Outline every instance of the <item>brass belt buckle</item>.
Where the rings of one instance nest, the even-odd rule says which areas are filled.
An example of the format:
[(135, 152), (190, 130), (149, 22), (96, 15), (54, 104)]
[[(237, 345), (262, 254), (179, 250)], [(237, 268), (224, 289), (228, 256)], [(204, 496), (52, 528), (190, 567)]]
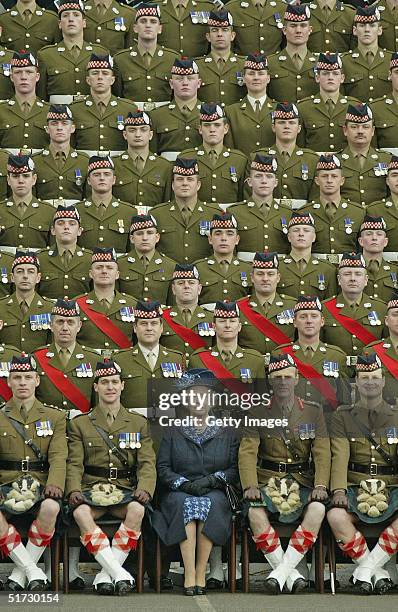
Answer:
[(29, 472), (29, 459), (27, 458), (23, 460), (21, 460), (21, 470), (24, 474), (25, 473)]
[(278, 465), (278, 472), (281, 473), (286, 473), (287, 471), (287, 464), (284, 462), (279, 462)]
[(118, 468), (114, 467), (110, 468), (109, 469), (109, 480), (117, 480), (118, 476)]
[(378, 474), (378, 467), (376, 463), (370, 463), (370, 475), (373, 476), (377, 476)]

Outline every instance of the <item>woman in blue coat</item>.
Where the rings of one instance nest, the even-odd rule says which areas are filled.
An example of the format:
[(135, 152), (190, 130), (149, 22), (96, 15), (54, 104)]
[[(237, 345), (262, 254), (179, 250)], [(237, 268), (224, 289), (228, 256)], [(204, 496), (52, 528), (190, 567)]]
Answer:
[[(186, 595), (205, 594), (205, 578), (206, 566), (213, 545), (223, 546), (230, 536), (232, 513), (225, 491), (225, 483), (237, 484), (239, 480), (237, 467), (239, 442), (236, 431), (209, 424), (208, 418), (210, 406), (208, 401), (200, 409), (197, 402), (190, 402), (187, 412), (193, 417), (193, 424), (177, 427), (171, 427), (164, 431), (157, 462), (158, 482), (164, 493), (160, 501), (160, 510), (154, 512), (153, 525), (163, 542), (169, 546), (179, 543), (185, 568), (184, 583)], [(214, 385), (214, 375), (207, 370), (194, 369), (185, 373), (180, 381), (185, 389), (190, 388), (204, 397)]]

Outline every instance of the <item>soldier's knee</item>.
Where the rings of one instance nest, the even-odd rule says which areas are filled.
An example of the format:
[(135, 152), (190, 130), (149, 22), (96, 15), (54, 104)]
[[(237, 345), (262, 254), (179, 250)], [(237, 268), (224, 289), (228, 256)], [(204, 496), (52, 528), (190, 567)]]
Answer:
[(49, 520), (55, 520), (59, 513), (60, 507), (59, 503), (54, 500), (50, 499), (45, 499), (41, 504), (39, 516), (44, 516)]
[(346, 523), (348, 519), (348, 514), (345, 509), (341, 508), (332, 508), (327, 514), (327, 519), (329, 524), (332, 529), (339, 527)]
[(325, 516), (326, 512), (325, 505), (320, 502), (315, 501), (310, 503), (307, 509), (306, 516), (307, 517), (316, 521), (322, 521)]
[(145, 512), (145, 508), (140, 503), (136, 502), (131, 502), (128, 506), (127, 510), (127, 514), (129, 518), (129, 519), (138, 520), (142, 520), (144, 516)]
[(87, 504), (83, 504), (79, 506), (73, 511), (73, 516), (76, 521), (78, 522), (80, 521), (91, 517), (91, 512), (89, 507)]
[(249, 522), (251, 527), (257, 531), (263, 527), (266, 527), (268, 524), (268, 520), (267, 515), (264, 508), (258, 508), (252, 507), (254, 508), (249, 508), (248, 513)]

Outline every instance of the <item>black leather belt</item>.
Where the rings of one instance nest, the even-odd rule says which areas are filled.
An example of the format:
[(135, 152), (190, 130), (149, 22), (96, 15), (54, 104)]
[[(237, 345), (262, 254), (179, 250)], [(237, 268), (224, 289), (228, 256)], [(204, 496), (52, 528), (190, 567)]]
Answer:
[(371, 463), (366, 465), (352, 462), (348, 464), (348, 470), (355, 472), (367, 474), (371, 476), (384, 475), (397, 475), (398, 469), (396, 466), (389, 466), (379, 465), (375, 463)]
[(257, 467), (261, 469), (265, 469), (280, 473), (306, 472), (310, 471), (310, 467), (309, 462), (295, 463), (278, 462), (274, 462), (264, 459), (259, 458), (257, 463)]
[(49, 465), (47, 462), (37, 461), (31, 461), (28, 459), (18, 461), (14, 461), (0, 460), (0, 470), (16, 471), (20, 471), (25, 473), (34, 471), (36, 472), (41, 471), (39, 472), (49, 471)]
[(123, 478), (130, 478), (132, 474), (132, 470), (128, 469), (121, 469), (114, 467), (105, 468), (101, 467), (93, 466), (84, 466), (84, 473), (90, 475), (103, 477), (110, 480), (115, 480)]

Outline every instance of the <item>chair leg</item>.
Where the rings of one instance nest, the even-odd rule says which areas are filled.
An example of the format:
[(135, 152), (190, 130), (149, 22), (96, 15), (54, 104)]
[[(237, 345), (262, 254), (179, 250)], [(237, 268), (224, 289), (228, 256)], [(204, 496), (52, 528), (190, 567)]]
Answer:
[(63, 590), (65, 594), (69, 594), (69, 544), (68, 535), (66, 531), (63, 538)]
[(228, 573), (229, 589), (231, 593), (236, 593), (236, 525), (235, 520), (232, 520), (232, 526), (231, 533), (229, 550), (228, 567)]
[(160, 584), (161, 582), (161, 578), (162, 564), (161, 555), (160, 540), (158, 536), (156, 538), (156, 573), (155, 577), (156, 585), (156, 593), (160, 594), (161, 590)]
[(317, 593), (318, 592), (322, 594), (324, 593), (324, 569), (325, 565), (324, 562), (323, 539), (323, 526), (321, 526), (315, 546), (314, 555), (315, 553), (315, 579)]
[(51, 575), (52, 579), (51, 582), (51, 586), (53, 591), (58, 592), (60, 587), (60, 537), (52, 538), (50, 549), (51, 549)]
[(143, 539), (142, 535), (138, 542), (137, 555), (137, 593), (143, 593), (144, 585), (144, 546)]
[(248, 533), (248, 529), (244, 526), (242, 530), (242, 544), (241, 549), (242, 547), (242, 586), (244, 594), (249, 592), (249, 550)]
[(335, 595), (335, 591), (336, 569), (336, 558), (335, 543), (335, 539), (333, 533), (329, 527), (328, 548), (328, 560), (330, 575), (331, 589), (332, 595)]

